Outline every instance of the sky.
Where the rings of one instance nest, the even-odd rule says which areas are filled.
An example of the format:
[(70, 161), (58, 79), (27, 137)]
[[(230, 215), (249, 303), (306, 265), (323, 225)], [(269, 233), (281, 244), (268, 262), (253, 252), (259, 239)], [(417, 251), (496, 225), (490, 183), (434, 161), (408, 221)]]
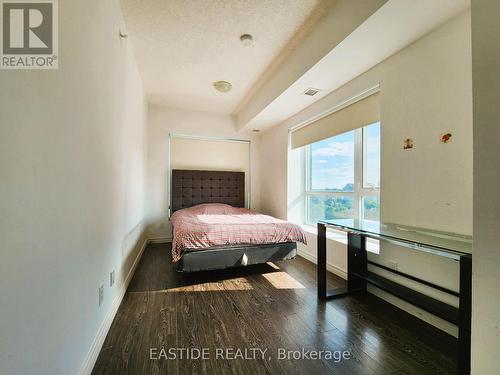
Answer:
[[(340, 135), (317, 142), (311, 145), (311, 174), (312, 178), (311, 185), (312, 189), (341, 189), (348, 183), (354, 184), (354, 130)], [(368, 126), (366, 131), (367, 141), (367, 182), (378, 184), (380, 180), (380, 124), (376, 123)]]

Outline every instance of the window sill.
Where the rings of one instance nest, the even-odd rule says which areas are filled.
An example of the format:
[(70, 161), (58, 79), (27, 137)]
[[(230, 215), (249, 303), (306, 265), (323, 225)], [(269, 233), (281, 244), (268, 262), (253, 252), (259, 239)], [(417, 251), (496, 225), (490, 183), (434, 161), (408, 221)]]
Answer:
[[(328, 239), (347, 245), (347, 236), (346, 232), (335, 230), (328, 228), (326, 235)], [(378, 254), (380, 253), (380, 245), (378, 240), (371, 239), (367, 239), (366, 250), (371, 253)], [(305, 224), (300, 224), (303, 230), (313, 235), (317, 236), (317, 228), (313, 226)]]
[[(327, 229), (327, 231), (326, 235), (328, 239), (336, 241), (347, 245), (347, 235), (345, 232), (333, 230), (331, 229)], [(301, 226), (305, 232), (315, 235), (316, 237), (317, 235), (317, 228), (311, 225), (303, 224)]]

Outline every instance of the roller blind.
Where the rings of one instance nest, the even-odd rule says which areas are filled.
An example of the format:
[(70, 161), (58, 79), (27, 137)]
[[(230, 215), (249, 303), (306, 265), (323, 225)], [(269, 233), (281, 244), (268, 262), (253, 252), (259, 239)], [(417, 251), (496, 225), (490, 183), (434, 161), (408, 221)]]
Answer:
[(316, 121), (292, 132), (291, 137), (291, 145), (292, 149), (300, 147), (355, 129), (380, 121), (380, 112), (379, 93), (375, 93)]

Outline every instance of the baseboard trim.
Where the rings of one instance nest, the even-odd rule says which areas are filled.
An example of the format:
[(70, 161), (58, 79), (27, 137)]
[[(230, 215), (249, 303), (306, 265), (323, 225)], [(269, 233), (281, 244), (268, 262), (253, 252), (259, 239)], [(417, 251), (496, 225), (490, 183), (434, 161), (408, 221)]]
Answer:
[[(346, 280), (347, 280), (347, 272), (339, 267), (327, 262), (327, 270), (332, 273)], [(307, 253), (302, 250), (298, 249), (296, 254), (310, 261), (315, 264), (317, 264), (317, 257)]]
[(112, 323), (130, 282), (138, 265), (144, 251), (147, 245), (150, 241), (146, 238), (142, 244), (138, 254), (135, 259), (133, 264), (119, 290), (95, 337), (91, 347), (78, 373), (80, 375), (90, 375), (92, 371)]

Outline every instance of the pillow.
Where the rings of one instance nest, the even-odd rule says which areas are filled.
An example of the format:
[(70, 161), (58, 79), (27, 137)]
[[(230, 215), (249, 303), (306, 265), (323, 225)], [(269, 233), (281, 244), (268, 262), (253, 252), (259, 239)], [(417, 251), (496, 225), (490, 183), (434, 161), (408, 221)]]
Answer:
[(187, 209), (190, 213), (198, 215), (225, 215), (234, 213), (235, 208), (227, 204), (219, 203), (205, 203), (207, 204), (202, 204), (191, 207)]

